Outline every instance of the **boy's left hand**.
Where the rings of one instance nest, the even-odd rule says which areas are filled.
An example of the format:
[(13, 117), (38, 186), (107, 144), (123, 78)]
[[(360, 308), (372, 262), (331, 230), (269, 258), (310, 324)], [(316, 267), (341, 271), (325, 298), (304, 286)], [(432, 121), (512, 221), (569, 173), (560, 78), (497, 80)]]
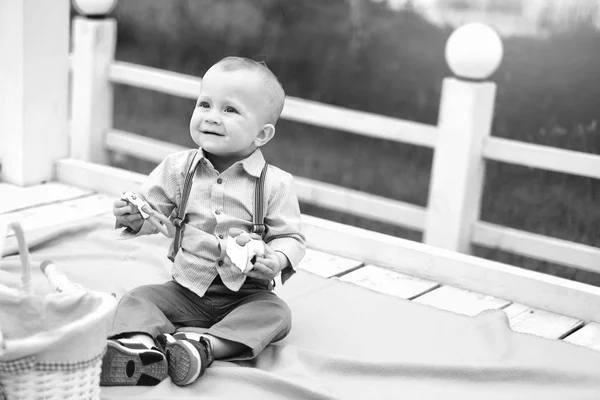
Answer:
[(246, 272), (246, 276), (258, 279), (267, 280), (271, 280), (276, 277), (279, 272), (286, 267), (288, 262), (287, 258), (283, 253), (273, 250), (269, 245), (265, 244), (264, 246), (265, 250), (265, 255), (256, 255), (256, 260), (252, 269)]

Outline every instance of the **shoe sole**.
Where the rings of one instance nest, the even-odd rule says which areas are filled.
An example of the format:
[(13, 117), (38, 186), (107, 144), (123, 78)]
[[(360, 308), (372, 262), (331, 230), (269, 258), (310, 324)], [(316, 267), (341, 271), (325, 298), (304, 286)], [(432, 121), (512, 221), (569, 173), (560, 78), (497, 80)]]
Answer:
[(164, 345), (168, 366), (168, 374), (175, 385), (184, 386), (193, 383), (200, 375), (202, 368), (202, 361), (199, 352), (190, 342), (177, 340), (175, 341), (167, 341)]
[(172, 335), (174, 339), (187, 341), (193, 345), (199, 352), (203, 367), (201, 371), (200, 376), (204, 374), (206, 368), (210, 365), (209, 362), (207, 350), (204, 346), (205, 345), (200, 343), (200, 334), (192, 332), (180, 332), (175, 333)]
[(100, 382), (100, 386), (155, 386), (168, 376), (168, 364), (164, 355), (156, 350), (145, 350), (131, 349), (120, 344), (118, 342), (108, 341), (106, 353), (103, 358), (101, 371)]

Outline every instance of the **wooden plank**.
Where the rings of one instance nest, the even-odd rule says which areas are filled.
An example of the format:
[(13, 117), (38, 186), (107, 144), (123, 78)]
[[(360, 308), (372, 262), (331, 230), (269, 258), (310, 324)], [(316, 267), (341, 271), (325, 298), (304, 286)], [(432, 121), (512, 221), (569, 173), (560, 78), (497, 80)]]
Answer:
[(510, 304), (510, 301), (496, 298), (492, 296), (486, 295), (449, 286), (442, 286), (414, 299), (413, 302), (428, 305), (436, 308), (453, 312), (459, 314), (474, 316), (486, 310), (494, 310), (501, 309)]
[(551, 339), (559, 339), (567, 335), (583, 325), (582, 320), (528, 307), (522, 304), (515, 303), (504, 309), (508, 317), (511, 328), (517, 332), (526, 333)]
[(521, 142), (513, 140), (495, 137), (491, 137), (486, 140), (483, 149), (483, 155), (486, 159), (520, 165), (547, 170), (600, 179), (600, 156), (587, 153)]
[[(375, 138), (429, 147), (434, 147), (437, 137), (437, 127), (421, 123), (329, 105), (287, 96), (281, 118), (338, 130)], [(113, 62), (109, 69), (109, 79), (114, 82), (157, 91), (181, 97), (195, 99), (199, 93), (201, 79), (197, 77), (124, 62)]]
[(600, 321), (600, 288), (585, 284), (520, 268), (395, 237), (306, 215), (303, 215), (303, 228), (311, 248), (348, 257), (395, 270), (399, 272), (432, 280), (447, 285), (489, 295), (587, 321)]
[(316, 251), (311, 249), (307, 249), (305, 257), (300, 263), (299, 268), (323, 277), (330, 277), (339, 275), (347, 271), (360, 267), (362, 263), (358, 261), (325, 253), (320, 251)]
[(408, 203), (358, 191), (301, 177), (294, 177), (295, 187), (299, 200), (308, 203), (387, 223), (418, 230), (422, 230), (425, 224), (426, 208)]
[(193, 76), (159, 69), (120, 61), (116, 61), (111, 64), (109, 70), (109, 79), (111, 82), (129, 85), (141, 88), (148, 89), (172, 95), (192, 99), (196, 99), (200, 91), (200, 87), (201, 79)]
[[(112, 203), (115, 198), (102, 194), (96, 194), (85, 197), (33, 208), (11, 213), (3, 214), (0, 218), (7, 221), (19, 221), (21, 225), (26, 233), (26, 237), (30, 247), (36, 244), (50, 232), (55, 231), (60, 228), (70, 226), (77, 223), (83, 222), (92, 217), (104, 214), (110, 214), (112, 211)], [(5, 243), (5, 254), (12, 252), (16, 249), (16, 240), (13, 234), (9, 234)]]
[(105, 194), (95, 194), (88, 196), (62, 202), (27, 209), (15, 212), (3, 214), (3, 219), (20, 221), (22, 226), (25, 231), (29, 231), (50, 226), (57, 225), (65, 221), (69, 221), (76, 220), (90, 216), (103, 214), (112, 212), (112, 207), (113, 197)]
[(387, 269), (372, 265), (368, 265), (342, 276), (340, 280), (353, 283), (370, 289), (378, 292), (406, 299), (411, 299), (418, 296), (439, 286), (437, 282), (411, 276)]
[(596, 350), (600, 350), (600, 324), (596, 323), (590, 323), (564, 338), (565, 341), (582, 346)]
[(118, 152), (135, 156), (139, 158), (160, 163), (169, 154), (189, 149), (189, 148), (136, 134), (119, 130), (110, 130), (107, 135), (105, 144), (108, 149)]
[(92, 189), (102, 193), (105, 193), (117, 196), (126, 191), (132, 191), (136, 192), (141, 190), (143, 183), (148, 179), (146, 175), (141, 174), (109, 166), (96, 164), (84, 161), (72, 159), (63, 159), (57, 161), (55, 166), (56, 172), (56, 179), (62, 182), (75, 186)]
[(483, 222), (474, 222), (471, 240), (477, 244), (539, 259), (600, 273), (600, 249), (595, 247), (572, 242), (514, 229)]
[(320, 103), (292, 97), (286, 97), (285, 105), (281, 117), (286, 119), (347, 132), (369, 137), (433, 148), (439, 132), (436, 126), (360, 111)]
[(49, 183), (26, 187), (22, 187), (0, 182), (0, 197), (2, 201), (0, 204), (0, 214), (12, 212), (32, 207), (66, 200), (89, 195), (93, 193), (91, 190), (82, 189), (56, 182), (47, 182)]
[(0, 204), (0, 214), (20, 207), (20, 194), (23, 189), (22, 187), (7, 183), (0, 183), (0, 198), (2, 201)]

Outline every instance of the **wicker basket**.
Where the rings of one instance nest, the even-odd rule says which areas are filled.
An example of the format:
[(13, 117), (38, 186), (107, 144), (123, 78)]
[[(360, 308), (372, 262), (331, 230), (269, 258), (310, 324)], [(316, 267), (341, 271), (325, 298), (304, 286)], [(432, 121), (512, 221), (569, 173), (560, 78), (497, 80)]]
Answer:
[(102, 357), (106, 348), (106, 337), (116, 304), (114, 297), (109, 294), (83, 290), (69, 293), (34, 293), (31, 282), (31, 264), (23, 231), (18, 223), (3, 224), (0, 220), (0, 255), (7, 228), (12, 228), (18, 240), (22, 269), (21, 286), (15, 289), (0, 283), (0, 399), (15, 400), (55, 399), (60, 400), (79, 399), (101, 399), (99, 382)]

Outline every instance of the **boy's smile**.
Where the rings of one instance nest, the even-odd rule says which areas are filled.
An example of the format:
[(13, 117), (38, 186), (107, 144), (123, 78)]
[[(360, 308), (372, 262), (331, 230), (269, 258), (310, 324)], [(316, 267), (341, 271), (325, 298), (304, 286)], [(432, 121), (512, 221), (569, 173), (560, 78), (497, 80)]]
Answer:
[(220, 136), (224, 136), (222, 134), (212, 131), (208, 131), (204, 130), (206, 131), (199, 131), (203, 134), (212, 135)]
[(205, 151), (216, 156), (227, 158), (231, 164), (248, 156), (258, 147), (262, 145), (271, 138), (274, 131), (273, 125), (267, 123), (267, 115), (270, 105), (263, 88), (263, 81), (256, 71), (242, 69), (230, 71), (225, 71), (217, 65), (208, 70), (202, 81), (201, 90), (190, 123), (190, 133), (195, 143)]

